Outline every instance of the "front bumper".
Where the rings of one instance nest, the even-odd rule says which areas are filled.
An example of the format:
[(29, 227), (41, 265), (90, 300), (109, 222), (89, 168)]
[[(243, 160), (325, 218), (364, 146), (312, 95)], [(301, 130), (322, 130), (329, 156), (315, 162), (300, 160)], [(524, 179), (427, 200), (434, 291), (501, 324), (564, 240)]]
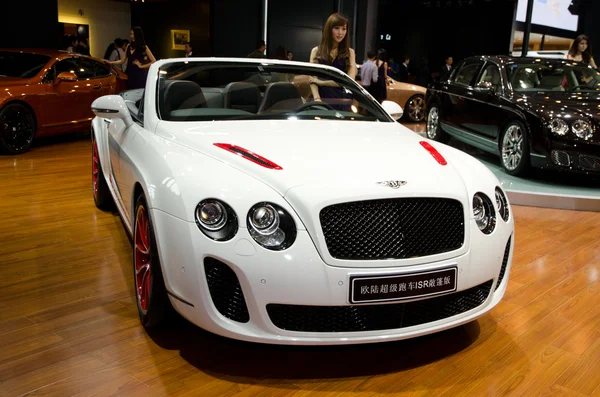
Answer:
[(551, 141), (545, 151), (545, 153), (535, 154), (532, 155), (532, 166), (539, 168), (546, 168), (564, 171), (600, 175), (600, 146), (589, 143), (579, 143), (575, 144), (566, 142), (555, 141)]
[[(405, 339), (440, 331), (469, 322), (491, 310), (501, 299), (505, 291), (512, 258), (512, 217), (509, 225), (500, 221), (495, 231), (489, 236), (473, 232), (467, 253), (448, 260), (417, 265), (379, 268), (333, 267), (324, 263), (307, 232), (299, 230), (295, 243), (287, 250), (280, 252), (269, 251), (257, 245), (245, 229), (241, 228), (232, 240), (220, 243), (207, 239), (197, 228), (195, 224), (183, 221), (158, 210), (151, 210), (165, 281), (173, 305), (179, 313), (198, 326), (211, 332), (230, 338), (263, 343), (319, 345), (366, 343)], [(457, 266), (457, 292), (426, 299), (417, 299), (395, 302), (353, 305), (349, 303), (349, 281), (351, 276), (405, 274), (446, 268)], [(502, 272), (503, 278), (498, 286), (498, 279)], [(413, 313), (410, 322), (407, 316), (409, 312)]]

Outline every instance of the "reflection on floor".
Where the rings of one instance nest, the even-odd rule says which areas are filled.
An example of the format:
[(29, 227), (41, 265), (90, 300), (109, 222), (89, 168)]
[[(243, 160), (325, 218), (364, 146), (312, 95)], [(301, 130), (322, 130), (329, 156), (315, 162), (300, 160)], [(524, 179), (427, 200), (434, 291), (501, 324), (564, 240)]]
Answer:
[[(514, 204), (542, 207), (592, 211), (600, 211), (600, 178), (596, 178), (585, 175), (577, 175), (546, 170), (535, 169), (525, 178), (508, 175), (503, 170), (499, 158), (477, 149), (452, 139), (448, 144), (472, 155), (486, 165), (498, 178), (509, 196), (509, 200)], [(425, 136), (426, 123), (402, 123), (407, 127), (420, 135)]]

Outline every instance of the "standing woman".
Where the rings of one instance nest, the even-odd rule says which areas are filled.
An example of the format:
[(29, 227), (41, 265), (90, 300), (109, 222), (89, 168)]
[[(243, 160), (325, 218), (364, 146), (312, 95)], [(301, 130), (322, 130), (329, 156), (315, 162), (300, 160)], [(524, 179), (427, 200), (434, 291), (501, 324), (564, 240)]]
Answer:
[[(352, 79), (356, 78), (357, 70), (355, 58), (355, 52), (350, 46), (350, 38), (347, 32), (349, 28), (349, 23), (348, 19), (338, 13), (334, 13), (327, 19), (319, 46), (313, 48), (310, 57), (310, 62), (329, 65), (337, 68), (349, 75)], [(342, 89), (338, 84), (331, 80), (323, 80), (311, 76), (310, 81), (314, 100), (321, 100), (322, 98), (337, 99), (347, 99)], [(346, 111), (349, 106), (341, 105), (332, 105), (331, 107)]]
[(387, 86), (388, 74), (387, 51), (384, 49), (380, 49), (378, 52), (376, 61), (375, 63), (378, 69), (378, 80), (376, 84), (377, 89), (374, 90), (374, 96), (376, 100), (380, 103), (387, 99)]
[(583, 63), (592, 67), (595, 69), (597, 68), (592, 53), (591, 44), (588, 36), (583, 34), (576, 37), (566, 57), (566, 59), (572, 60)]
[[(126, 62), (127, 62), (126, 72), (128, 76), (127, 87), (129, 89), (145, 88), (148, 69), (156, 60), (152, 53), (146, 44), (144, 34), (141, 28), (136, 26), (132, 28), (130, 33), (131, 43), (127, 47), (125, 51), (125, 56), (121, 59), (117, 61), (108, 62), (114, 65), (121, 65)], [(144, 63), (145, 60), (149, 60), (149, 62)]]

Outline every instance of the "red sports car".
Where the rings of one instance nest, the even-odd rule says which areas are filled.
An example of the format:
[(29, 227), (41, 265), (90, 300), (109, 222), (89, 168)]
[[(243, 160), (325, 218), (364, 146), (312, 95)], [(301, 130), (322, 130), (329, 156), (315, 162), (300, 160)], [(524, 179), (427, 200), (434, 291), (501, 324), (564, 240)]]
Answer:
[(90, 105), (95, 99), (103, 95), (116, 94), (125, 89), (127, 76), (123, 73), (99, 59), (63, 51), (49, 50), (34, 50), (0, 49), (0, 153), (19, 154), (28, 151), (35, 137), (54, 135), (89, 130), (93, 116)]

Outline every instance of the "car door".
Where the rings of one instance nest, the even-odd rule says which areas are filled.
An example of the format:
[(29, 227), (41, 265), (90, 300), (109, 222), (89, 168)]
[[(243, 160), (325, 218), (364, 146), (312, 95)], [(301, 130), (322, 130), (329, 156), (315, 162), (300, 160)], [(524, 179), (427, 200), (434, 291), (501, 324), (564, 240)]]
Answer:
[(448, 82), (442, 83), (442, 88), (449, 94), (442, 98), (442, 111), (444, 128), (448, 130), (451, 134), (465, 129), (465, 124), (469, 121), (468, 97), (467, 93), (484, 62), (481, 60), (466, 60), (455, 69)]
[(496, 139), (500, 128), (506, 116), (505, 112), (501, 106), (503, 102), (503, 86), (500, 67), (494, 62), (488, 61), (483, 68), (475, 80), (474, 84), (466, 91), (469, 98), (466, 105), (467, 106), (468, 120), (465, 120), (464, 129), (485, 138)]
[[(94, 67), (86, 58), (69, 57), (55, 63), (45, 76), (46, 88), (45, 102), (43, 107), (44, 117), (47, 123), (46, 127), (77, 126), (82, 123), (88, 123), (93, 117), (90, 104), (101, 94), (101, 83), (96, 81)], [(56, 79), (62, 71), (74, 73), (77, 77), (77, 81), (63, 81)]]

